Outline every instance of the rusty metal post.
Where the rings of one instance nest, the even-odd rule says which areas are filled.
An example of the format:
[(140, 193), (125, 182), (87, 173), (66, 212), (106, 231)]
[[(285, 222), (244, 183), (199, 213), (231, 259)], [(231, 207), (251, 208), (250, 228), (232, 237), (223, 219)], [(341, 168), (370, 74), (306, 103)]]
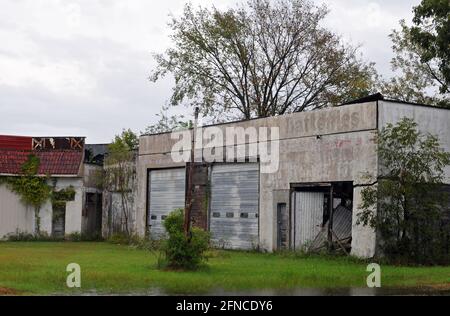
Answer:
[(189, 166), (188, 177), (188, 185), (185, 206), (184, 229), (185, 235), (188, 239), (190, 235), (191, 217), (191, 213), (193, 201), (193, 176), (195, 164), (194, 160), (195, 158), (195, 146), (196, 134), (198, 119), (198, 115), (199, 111), (198, 107), (195, 108), (194, 119), (193, 134), (191, 144), (191, 154)]

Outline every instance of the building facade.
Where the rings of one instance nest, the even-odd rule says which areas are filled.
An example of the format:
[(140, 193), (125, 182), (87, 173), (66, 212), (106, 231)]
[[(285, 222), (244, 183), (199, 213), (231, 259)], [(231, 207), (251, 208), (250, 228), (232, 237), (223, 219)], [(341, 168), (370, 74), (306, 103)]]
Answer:
[[(48, 184), (55, 193), (70, 188), (74, 193), (71, 199), (62, 204), (54, 204), (49, 200), (42, 205), (39, 212), (40, 218), (40, 231), (50, 236), (61, 238), (72, 233), (87, 234), (101, 234), (101, 191), (92, 182), (93, 170), (99, 167), (84, 162), (85, 152), (85, 137), (35, 137), (13, 136), (0, 136), (0, 177), (16, 177), (21, 175), (21, 167), (31, 154), (39, 158), (40, 162), (38, 176), (48, 177)], [(0, 239), (16, 233), (35, 233), (35, 212), (34, 208), (23, 203), (20, 197), (9, 189), (3, 182), (0, 186)]]
[[(378, 98), (326, 109), (210, 126), (197, 129), (196, 142), (196, 156), (193, 181), (194, 199), (192, 215), (193, 224), (208, 229), (217, 247), (240, 249), (261, 249), (269, 251), (284, 249), (320, 248), (326, 240), (348, 245), (346, 249), (354, 255), (361, 257), (372, 257), (376, 250), (376, 234), (372, 229), (357, 224), (358, 207), (361, 202), (361, 190), (366, 186), (375, 184), (379, 173), (380, 163), (374, 138), (387, 123), (394, 123), (404, 117), (414, 118), (421, 131), (437, 135), (446, 151), (450, 150), (450, 110), (396, 102)], [(189, 157), (190, 147), (181, 145), (183, 137), (191, 139), (193, 130), (175, 133), (167, 133), (141, 136), (137, 168), (138, 193), (137, 198), (136, 230), (139, 234), (157, 238), (164, 234), (163, 221), (173, 209), (184, 207), (187, 186), (186, 163), (180, 156)], [(450, 170), (446, 168), (446, 183), (450, 183)], [(231, 158), (226, 155), (230, 153), (235, 155)]]

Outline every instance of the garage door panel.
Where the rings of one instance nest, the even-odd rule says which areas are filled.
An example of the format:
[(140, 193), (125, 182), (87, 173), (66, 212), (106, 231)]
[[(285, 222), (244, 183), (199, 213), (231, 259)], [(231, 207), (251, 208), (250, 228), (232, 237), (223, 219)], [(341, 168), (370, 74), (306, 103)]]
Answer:
[(233, 164), (215, 165), (212, 170), (211, 187), (211, 202), (210, 229), (213, 241), (219, 244), (223, 244), (226, 248), (237, 249), (251, 249), (256, 246), (258, 241), (259, 227), (258, 212), (259, 214), (259, 168), (258, 164), (249, 163)]
[(150, 236), (155, 239), (161, 238), (165, 235), (164, 222), (164, 218), (177, 208), (183, 208), (185, 203), (185, 168), (176, 168), (174, 169), (151, 170), (149, 176), (150, 187), (149, 198), (149, 207), (150, 205), (148, 223), (150, 226)]

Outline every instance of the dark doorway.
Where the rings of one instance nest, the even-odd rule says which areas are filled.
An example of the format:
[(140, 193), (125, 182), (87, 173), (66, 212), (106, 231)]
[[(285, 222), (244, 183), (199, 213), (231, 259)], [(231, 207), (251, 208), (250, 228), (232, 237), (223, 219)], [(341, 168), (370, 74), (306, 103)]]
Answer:
[(64, 238), (65, 234), (65, 213), (66, 215), (65, 203), (56, 203), (52, 205), (53, 212), (52, 223), (52, 236), (55, 238)]
[(87, 219), (86, 234), (91, 237), (96, 237), (94, 236), (101, 237), (102, 221), (102, 193), (86, 193), (86, 206), (85, 204)]
[(289, 241), (288, 242), (289, 228), (289, 215), (287, 210), (286, 203), (278, 203), (277, 206), (277, 223), (278, 227), (277, 232), (278, 230), (277, 241), (277, 249), (282, 250), (288, 249)]
[(327, 246), (331, 250), (343, 251), (348, 254), (351, 250), (352, 228), (353, 182), (332, 182), (330, 183), (320, 183), (298, 184), (291, 185), (292, 189), (293, 215), (292, 230), (293, 228), (292, 245), (293, 249), (301, 249), (305, 251), (319, 251)]

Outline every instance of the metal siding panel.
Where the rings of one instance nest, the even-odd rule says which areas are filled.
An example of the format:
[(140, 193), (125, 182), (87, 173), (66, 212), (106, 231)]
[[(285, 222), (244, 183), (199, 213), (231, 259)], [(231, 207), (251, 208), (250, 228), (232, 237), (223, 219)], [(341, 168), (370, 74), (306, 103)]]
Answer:
[[(148, 220), (150, 227), (150, 236), (155, 239), (158, 239), (164, 236), (165, 232), (162, 216), (167, 216), (169, 213), (178, 208), (184, 208), (185, 204), (185, 168), (172, 169), (154, 170), (150, 171), (150, 189), (149, 200), (150, 210)], [(152, 219), (152, 216), (156, 216), (156, 219)]]
[[(213, 242), (226, 248), (237, 249), (251, 249), (257, 246), (258, 242), (259, 228), (259, 222), (258, 218), (259, 208), (259, 166), (255, 163), (245, 163), (240, 164), (232, 164), (216, 165), (212, 167), (211, 187), (210, 228)], [(240, 218), (241, 213), (247, 213), (249, 218)], [(213, 217), (214, 213), (220, 213), (220, 217)], [(233, 213), (233, 217), (227, 217), (227, 213)]]
[[(342, 206), (338, 206), (333, 213), (333, 230), (337, 237), (341, 240), (352, 236), (352, 211)], [(332, 239), (335, 239), (334, 235)]]
[(323, 218), (324, 192), (295, 192), (295, 204), (296, 220), (295, 227), (296, 231), (295, 236), (295, 246), (299, 248), (306, 246), (310, 241), (311, 243), (320, 231)]

